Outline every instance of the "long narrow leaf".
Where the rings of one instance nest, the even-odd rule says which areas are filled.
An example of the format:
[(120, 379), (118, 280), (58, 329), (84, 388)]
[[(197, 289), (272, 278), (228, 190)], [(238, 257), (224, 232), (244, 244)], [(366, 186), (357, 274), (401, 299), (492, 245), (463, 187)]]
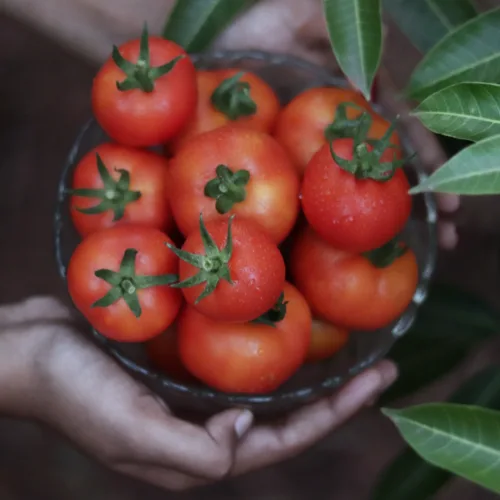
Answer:
[[(442, 469), (434, 467), (423, 460), (411, 449), (407, 449), (398, 457), (392, 463), (383, 473), (372, 495), (372, 500), (421, 500), (425, 498), (432, 498), (452, 477), (450, 473)], [(452, 396), (450, 400), (455, 403), (480, 405), (492, 409), (500, 410), (500, 367), (493, 366), (481, 371), (463, 384)]]
[(425, 99), (416, 109), (413, 114), (419, 118), (427, 128), (433, 132), (448, 136), (471, 141), (477, 141), (500, 133), (500, 85), (496, 84), (477, 82), (467, 82), (453, 85), (441, 90)]
[(199, 52), (205, 50), (229, 24), (235, 17), (258, 0), (177, 0), (164, 28), (163, 37), (176, 42), (190, 52)]
[(366, 98), (370, 100), (370, 95), (372, 84), (380, 63), (382, 48), (382, 37), (381, 4), (380, 0), (323, 0), (325, 16), (329, 35), (334, 53), (342, 70), (351, 83), (361, 91)]
[(500, 23), (500, 7), (480, 15), (455, 29), (430, 50), (415, 70), (411, 78), (409, 89), (410, 96), (420, 101), (429, 95), (454, 83), (469, 81), (496, 82), (500, 81), (500, 38), (498, 30)]
[(453, 29), (476, 16), (476, 11), (470, 0), (382, 0), (385, 10), (410, 40), (417, 49), (424, 53), (428, 51), (438, 42)]
[(426, 461), (436, 466), (465, 478), (495, 492), (500, 494), (500, 412), (480, 407), (448, 403), (420, 405), (401, 410), (382, 410), (392, 420), (408, 444)]
[(473, 144), (454, 156), (428, 178), (410, 190), (411, 194), (427, 191), (446, 193), (454, 193), (462, 195), (490, 195), (500, 193), (500, 135), (496, 135)]

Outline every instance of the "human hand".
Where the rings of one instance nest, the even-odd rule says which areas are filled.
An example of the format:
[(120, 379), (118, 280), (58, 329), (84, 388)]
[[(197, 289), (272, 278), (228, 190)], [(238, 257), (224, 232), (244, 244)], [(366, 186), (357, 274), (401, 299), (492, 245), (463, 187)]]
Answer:
[[(283, 423), (254, 424), (251, 412), (238, 409), (227, 410), (207, 420), (203, 426), (177, 419), (163, 402), (142, 385), (130, 377), (107, 356), (70, 326), (70, 312), (54, 299), (40, 296), (15, 305), (0, 307), (0, 342), (10, 337), (10, 353), (2, 344), (0, 351), (6, 358), (16, 358), (14, 339), (25, 344), (31, 341), (31, 363), (25, 362), (24, 371), (31, 373), (23, 391), (23, 401), (15, 401), (24, 410), (13, 412), (35, 417), (56, 428), (79, 446), (112, 469), (168, 489), (181, 490), (240, 474), (284, 460), (301, 452), (338, 427), (373, 400), (396, 379), (396, 368), (392, 363), (384, 361), (353, 379), (334, 395), (290, 414)], [(0, 406), (2, 392), (9, 374), (4, 369), (0, 373)], [(15, 329), (18, 334), (9, 336)]]

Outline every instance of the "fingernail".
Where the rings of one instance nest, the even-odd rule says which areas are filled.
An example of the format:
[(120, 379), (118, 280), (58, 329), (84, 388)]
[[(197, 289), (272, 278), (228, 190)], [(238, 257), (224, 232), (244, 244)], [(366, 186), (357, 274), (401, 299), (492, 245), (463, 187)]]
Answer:
[(370, 370), (358, 376), (349, 383), (339, 394), (340, 398), (345, 398), (345, 403), (343, 399), (339, 403), (339, 398), (334, 395), (334, 399), (340, 407), (345, 406), (354, 409), (358, 409), (366, 405), (368, 401), (370, 401), (377, 396), (383, 383), (383, 375), (378, 371)]
[(441, 247), (447, 250), (451, 250), (457, 245), (458, 241), (458, 236), (457, 232), (456, 227), (453, 223), (447, 222), (441, 222), (438, 229), (439, 233), (438, 235), (439, 239), (439, 243)]
[(253, 422), (253, 413), (248, 410), (244, 410), (238, 417), (235, 422), (234, 426), (235, 432), (238, 438), (243, 437), (250, 428)]
[(381, 392), (385, 391), (388, 388), (395, 382), (398, 377), (399, 373), (398, 367), (392, 362), (385, 361), (382, 369), (382, 375), (383, 381), (381, 389)]
[(437, 200), (440, 210), (451, 213), (457, 211), (460, 205), (460, 199), (458, 195), (450, 194), (442, 194), (438, 196)]

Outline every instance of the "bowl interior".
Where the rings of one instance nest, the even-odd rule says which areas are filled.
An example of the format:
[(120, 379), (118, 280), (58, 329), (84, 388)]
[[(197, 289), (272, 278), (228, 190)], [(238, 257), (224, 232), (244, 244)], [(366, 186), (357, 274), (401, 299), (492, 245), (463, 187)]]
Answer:
[[(402, 234), (403, 239), (415, 252), (419, 266), (420, 280), (411, 304), (400, 318), (388, 327), (372, 332), (352, 332), (348, 345), (330, 359), (303, 367), (287, 382), (274, 393), (253, 396), (221, 393), (202, 386), (193, 386), (177, 383), (151, 367), (146, 358), (143, 346), (138, 344), (122, 344), (107, 340), (94, 331), (92, 333), (101, 346), (123, 366), (163, 398), (175, 409), (209, 413), (236, 406), (249, 408), (260, 416), (285, 412), (334, 390), (349, 379), (385, 356), (395, 341), (409, 330), (415, 318), (418, 307), (426, 298), (430, 279), (434, 270), (437, 252), (436, 235), (437, 210), (433, 196), (427, 193), (415, 196), (412, 215)], [(283, 104), (307, 88), (322, 86), (346, 86), (345, 80), (331, 75), (321, 67), (290, 56), (257, 52), (218, 52), (192, 56), (198, 67), (209, 69), (235, 67), (255, 72), (268, 82), (277, 92)], [(80, 239), (71, 223), (66, 190), (70, 187), (73, 168), (88, 151), (109, 139), (95, 121), (91, 120), (82, 129), (71, 150), (60, 180), (55, 218), (55, 242), (57, 262), (61, 276), (65, 278), (67, 262)], [(411, 184), (415, 184), (427, 176), (415, 156), (405, 167)], [(404, 148), (408, 157), (413, 153), (410, 140), (400, 131)], [(377, 109), (381, 114), (385, 114), (383, 109)]]

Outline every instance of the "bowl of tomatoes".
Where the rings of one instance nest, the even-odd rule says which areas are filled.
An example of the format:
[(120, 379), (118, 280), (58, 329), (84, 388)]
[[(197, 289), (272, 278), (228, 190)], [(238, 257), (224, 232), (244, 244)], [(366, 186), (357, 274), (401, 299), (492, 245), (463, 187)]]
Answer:
[(89, 331), (104, 350), (176, 410), (212, 413), (231, 407), (247, 407), (259, 416), (284, 413), (326, 395), (385, 356), (397, 339), (409, 330), (426, 295), (436, 262), (436, 204), (431, 194), (408, 195), (409, 188), (427, 177), (407, 137), (384, 116), (384, 111), (364, 100), (346, 81), (311, 63), (291, 56), (254, 51), (222, 52), (188, 55), (172, 42), (144, 35), (116, 49), (94, 78), (92, 93), (93, 119), (86, 124), (75, 141), (61, 175), (55, 218), (56, 260), (74, 305), (90, 323)]

